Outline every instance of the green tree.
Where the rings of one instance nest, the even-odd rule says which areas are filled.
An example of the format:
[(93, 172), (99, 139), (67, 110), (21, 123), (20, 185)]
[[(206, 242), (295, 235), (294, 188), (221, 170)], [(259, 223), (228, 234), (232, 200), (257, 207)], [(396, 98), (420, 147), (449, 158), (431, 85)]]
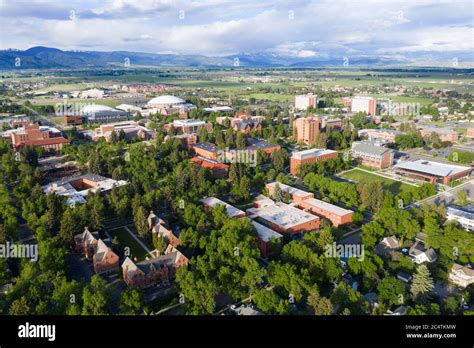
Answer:
[(108, 304), (109, 292), (107, 288), (107, 282), (102, 278), (98, 275), (93, 275), (91, 279), (91, 283), (84, 287), (83, 292), (82, 298), (83, 302), (82, 315), (108, 315)]
[(422, 264), (417, 268), (416, 272), (413, 276), (412, 284), (410, 290), (411, 293), (414, 300), (419, 303), (424, 303), (428, 300), (429, 296), (432, 291), (434, 287), (434, 283), (427, 266)]
[(123, 292), (120, 297), (120, 302), (119, 307), (122, 314), (132, 315), (138, 313), (142, 307), (142, 293), (139, 289), (133, 288), (129, 288)]
[(148, 228), (146, 210), (141, 205), (136, 211), (134, 215), (134, 224), (138, 234), (142, 237), (146, 237), (149, 233), (149, 229)]

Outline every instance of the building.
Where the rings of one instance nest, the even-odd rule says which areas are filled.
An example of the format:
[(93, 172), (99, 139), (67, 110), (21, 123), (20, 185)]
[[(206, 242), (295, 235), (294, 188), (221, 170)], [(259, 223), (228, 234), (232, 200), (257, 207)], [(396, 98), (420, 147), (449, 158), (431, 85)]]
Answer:
[(186, 134), (196, 133), (200, 127), (204, 127), (207, 131), (208, 132), (212, 132), (213, 127), (211, 123), (207, 123), (204, 121), (196, 119), (195, 120), (191, 119), (185, 119), (181, 120), (174, 120), (172, 124), (169, 124), (164, 127), (168, 130), (172, 125), (175, 130), (181, 131)]
[(126, 121), (122, 122), (102, 125), (94, 130), (92, 137), (92, 140), (97, 141), (102, 138), (106, 138), (106, 141), (110, 141), (114, 132), (118, 137), (122, 132), (125, 140), (132, 140), (136, 138), (140, 138), (146, 140), (148, 140), (155, 136), (156, 132), (148, 129), (142, 126), (138, 122), (132, 121)]
[(260, 131), (262, 128), (261, 122), (250, 119), (244, 119), (239, 122), (235, 122), (232, 126), (234, 131), (239, 131), (243, 133), (244, 134), (248, 134), (252, 131)]
[(217, 178), (223, 178), (227, 177), (229, 168), (229, 165), (216, 161), (205, 158), (206, 157), (197, 156), (197, 157), (190, 158), (192, 162), (199, 167), (208, 168), (212, 171), (211, 172), (212, 177)]
[(128, 286), (143, 288), (151, 286), (168, 286), (175, 276), (177, 268), (187, 265), (188, 259), (178, 250), (169, 245), (164, 254), (154, 257), (150, 259), (135, 263), (127, 256), (122, 265), (122, 269), (123, 279)]
[(189, 112), (197, 107), (190, 103), (186, 103), (186, 101), (178, 97), (173, 96), (169, 95), (163, 95), (154, 98), (150, 100), (147, 104), (148, 113), (159, 113), (163, 115), (168, 116), (174, 114), (179, 114), (181, 118), (188, 118)]
[(330, 119), (324, 118), (322, 121), (321, 128), (325, 128), (327, 130), (341, 130), (343, 126), (343, 120), (339, 118), (334, 118)]
[(304, 143), (308, 145), (312, 145), (316, 144), (320, 131), (320, 127), (321, 123), (319, 117), (313, 116), (308, 116), (308, 117), (296, 119), (293, 123), (294, 140), (299, 143), (300, 142)]
[(82, 108), (80, 112), (85, 122), (92, 123), (100, 123), (115, 122), (126, 121), (131, 119), (130, 113), (120, 110), (115, 109), (109, 106), (92, 104), (93, 105), (88, 105)]
[(98, 232), (91, 233), (86, 226), (84, 232), (79, 234), (74, 237), (76, 251), (82, 253), (87, 259), (92, 260), (94, 271), (98, 274), (106, 273), (118, 270), (119, 266), (119, 257), (113, 252), (111, 248), (107, 246), (103, 240), (98, 237)]
[(370, 140), (383, 140), (387, 142), (388, 143), (394, 143), (395, 141), (395, 137), (398, 135), (404, 134), (404, 132), (388, 129), (363, 129), (358, 131), (358, 136), (361, 137), (366, 137)]
[(230, 218), (241, 218), (246, 216), (245, 212), (232, 206), (225, 202), (217, 198), (213, 197), (209, 197), (199, 200), (204, 206), (205, 208), (209, 210), (214, 208), (218, 205), (223, 205), (226, 209), (227, 216)]
[(258, 236), (256, 240), (257, 245), (259, 248), (263, 256), (266, 257), (273, 255), (272, 244), (273, 243), (277, 242), (281, 243), (283, 236), (279, 233), (255, 221), (252, 221), (252, 224), (255, 228), (257, 232)]
[(307, 210), (321, 217), (325, 218), (331, 222), (335, 227), (352, 223), (353, 211), (339, 207), (335, 205), (314, 198), (303, 200), (299, 205), (300, 208)]
[(370, 143), (366, 142), (354, 142), (351, 149), (350, 153), (354, 160), (359, 163), (366, 166), (381, 169), (392, 167), (394, 156), (393, 150), (380, 146), (375, 146)]
[(279, 182), (274, 182), (266, 184), (266, 188), (268, 193), (270, 197), (273, 197), (277, 186), (278, 185), (281, 191), (287, 192), (291, 197), (293, 202), (298, 205), (302, 203), (305, 200), (312, 198), (314, 198), (314, 194), (293, 187)]
[(423, 160), (419, 160), (400, 163), (394, 166), (396, 173), (402, 175), (415, 179), (435, 183), (440, 183), (447, 184), (453, 181), (464, 177), (468, 177), (472, 173), (472, 168), (468, 167)]
[(319, 229), (320, 225), (320, 218), (314, 215), (282, 202), (276, 202), (275, 204), (262, 207), (263, 208), (251, 208), (247, 209), (249, 217), (277, 232), (285, 234), (294, 234), (306, 232), (313, 230)]
[(66, 203), (69, 205), (73, 205), (77, 203), (85, 203), (87, 194), (90, 192), (99, 192), (101, 193), (110, 191), (113, 188), (123, 186), (128, 183), (124, 180), (119, 180), (119, 181), (94, 174), (86, 174), (78, 176), (66, 178), (58, 181), (52, 182), (46, 185), (42, 186), (42, 189), (45, 194), (54, 193), (61, 196), (65, 196), (68, 198)]
[(459, 133), (455, 131), (452, 129), (446, 128), (428, 127), (424, 127), (419, 129), (421, 136), (425, 138), (430, 136), (433, 133), (437, 134), (442, 142), (455, 142), (459, 140)]
[(394, 236), (390, 236), (388, 237), (384, 237), (380, 243), (378, 243), (375, 249), (375, 253), (381, 256), (388, 257), (392, 255), (393, 251), (394, 251), (400, 248), (400, 243), (399, 239)]
[(81, 92), (81, 98), (88, 99), (90, 98), (95, 99), (101, 99), (105, 96), (105, 92), (96, 88), (91, 88), (93, 89), (86, 90)]
[(421, 264), (425, 262), (431, 262), (429, 263), (436, 261), (437, 257), (437, 255), (433, 248), (427, 249), (426, 250), (424, 243), (420, 241), (416, 241), (414, 245), (409, 249), (409, 255), (413, 262), (419, 264)]
[(326, 160), (333, 159), (337, 158), (338, 154), (337, 151), (330, 150), (326, 149), (308, 149), (310, 150), (298, 151), (292, 153), (290, 159), (290, 171), (291, 175), (297, 175), (299, 166), (313, 163)]
[(295, 109), (298, 110), (306, 110), (310, 107), (313, 108), (317, 108), (317, 103), (318, 103), (317, 99), (317, 95), (312, 94), (309, 94), (305, 95), (299, 95), (295, 96)]
[(247, 138), (246, 140), (247, 146), (241, 149), (242, 150), (254, 150), (256, 151), (261, 150), (267, 154), (271, 155), (272, 153), (281, 149), (281, 146), (277, 144), (273, 144), (261, 139), (253, 138)]
[(470, 231), (474, 231), (474, 204), (464, 207), (450, 206), (446, 207), (446, 220), (452, 220), (457, 221), (463, 228)]
[(193, 144), (191, 147), (194, 151), (197, 156), (199, 156), (212, 160), (217, 161), (218, 159), (218, 150), (217, 146), (211, 143), (196, 143), (198, 144)]
[(189, 134), (182, 134), (171, 136), (167, 135), (164, 140), (167, 141), (174, 139), (178, 139), (182, 144), (184, 148), (188, 150), (192, 148), (192, 145), (197, 143), (197, 136), (194, 132)]
[(468, 129), (467, 127), (466, 137), (474, 138), (474, 127), (469, 127)]
[(83, 123), (83, 118), (82, 116), (66, 115), (68, 116), (64, 116), (64, 121), (65, 125), (69, 126), (73, 126), (80, 125)]
[(374, 116), (376, 113), (376, 102), (375, 98), (364, 96), (356, 96), (351, 99), (351, 112), (354, 113), (362, 112), (368, 115)]
[(456, 263), (454, 263), (452, 267), (451, 271), (449, 274), (449, 280), (453, 282), (455, 284), (463, 288), (465, 288), (470, 285), (474, 283), (474, 270), (470, 265), (466, 266), (461, 265)]
[(181, 244), (181, 240), (179, 239), (179, 235), (172, 230), (167, 223), (156, 215), (151, 210), (147, 220), (147, 224), (153, 235), (163, 238), (167, 244), (171, 245), (172, 247), (177, 248)]
[(24, 146), (30, 146), (42, 148), (46, 151), (60, 151), (63, 146), (70, 143), (68, 139), (64, 138), (58, 130), (52, 127), (40, 126), (36, 124), (30, 124), (15, 129), (10, 132), (12, 146), (16, 149), (18, 149)]

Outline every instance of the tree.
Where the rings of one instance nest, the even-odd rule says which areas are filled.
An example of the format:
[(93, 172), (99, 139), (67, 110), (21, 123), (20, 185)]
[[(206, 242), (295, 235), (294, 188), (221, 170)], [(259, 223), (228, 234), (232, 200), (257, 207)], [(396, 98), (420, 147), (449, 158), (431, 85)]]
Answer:
[(78, 223), (78, 219), (75, 217), (72, 209), (70, 208), (65, 210), (61, 219), (60, 226), (59, 236), (64, 245), (68, 246), (72, 246), (74, 236), (81, 232), (81, 227)]
[(468, 202), (468, 196), (466, 191), (464, 190), (459, 190), (456, 194), (456, 195), (458, 199), (459, 204), (463, 206), (467, 204)]
[(215, 298), (218, 292), (218, 288), (215, 282), (210, 279), (200, 278), (196, 277), (196, 275), (185, 267), (182, 267), (178, 269), (176, 276), (176, 280), (179, 285), (186, 310), (188, 314), (200, 315), (205, 314), (210, 314), (214, 312), (216, 303)]
[(120, 302), (119, 306), (121, 314), (126, 314), (131, 315), (136, 314), (142, 307), (142, 292), (135, 288), (129, 288), (123, 292), (120, 297)]
[(239, 189), (241, 198), (244, 200), (248, 200), (250, 198), (251, 192), (250, 179), (245, 175), (243, 175), (240, 181)]
[(272, 161), (274, 169), (279, 173), (284, 171), (286, 165), (288, 160), (288, 154), (285, 149), (281, 149), (276, 151), (275, 151), (272, 156)]
[(147, 221), (146, 211), (144, 207), (140, 206), (136, 211), (134, 215), (134, 224), (138, 234), (142, 237), (146, 237), (149, 233)]
[(90, 225), (94, 230), (98, 230), (102, 229), (104, 225), (105, 216), (105, 208), (103, 200), (99, 193), (92, 194), (88, 194), (87, 199), (86, 205), (89, 211)]
[(23, 296), (18, 299), (12, 302), (9, 309), (9, 314), (12, 315), (29, 315), (33, 314), (31, 309), (28, 303), (26, 296)]
[(252, 302), (255, 303), (256, 307), (264, 313), (271, 315), (281, 315), (287, 313), (289, 310), (289, 305), (288, 300), (280, 299), (277, 294), (272, 290), (263, 289), (259, 289), (252, 298)]
[(168, 245), (168, 244), (163, 236), (159, 236), (155, 233), (153, 233), (153, 246), (161, 253), (159, 254), (164, 254), (165, 251)]
[(236, 141), (235, 139), (236, 144), (236, 148), (240, 149), (246, 146), (246, 142), (244, 137), (242, 133), (243, 132), (239, 132), (241, 131), (237, 132)]
[(91, 279), (91, 283), (84, 288), (82, 297), (83, 303), (82, 315), (104, 315), (108, 314), (108, 300), (109, 296), (107, 286), (107, 282), (102, 278), (98, 275), (93, 275)]
[(378, 296), (379, 302), (389, 305), (400, 305), (404, 303), (405, 286), (403, 282), (399, 280), (394, 277), (389, 276), (382, 279), (377, 286)]
[(429, 295), (434, 288), (434, 284), (427, 266), (423, 265), (419, 265), (417, 269), (415, 275), (414, 273), (412, 283), (410, 291), (414, 300), (419, 303), (425, 303), (428, 299)]
[(332, 315), (334, 311), (334, 308), (332, 303), (329, 299), (325, 297), (321, 297), (317, 291), (310, 292), (310, 293), (307, 301), (309, 306), (313, 309), (315, 315)]

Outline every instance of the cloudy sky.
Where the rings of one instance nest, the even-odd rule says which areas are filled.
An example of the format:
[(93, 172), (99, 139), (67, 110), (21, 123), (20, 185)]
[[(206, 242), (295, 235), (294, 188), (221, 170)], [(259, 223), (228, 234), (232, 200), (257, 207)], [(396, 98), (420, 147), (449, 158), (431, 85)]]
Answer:
[(457, 57), (474, 61), (473, 0), (467, 0), (276, 0), (102, 0), (69, 1), (53, 0), (0, 0), (0, 48), (26, 49), (33, 46), (56, 47), (65, 50), (87, 50), (108, 51), (123, 50), (156, 53), (197, 54), (213, 56), (259, 52), (297, 57), (323, 57), (335, 55), (366, 55), (411, 57), (422, 56), (434, 56)]

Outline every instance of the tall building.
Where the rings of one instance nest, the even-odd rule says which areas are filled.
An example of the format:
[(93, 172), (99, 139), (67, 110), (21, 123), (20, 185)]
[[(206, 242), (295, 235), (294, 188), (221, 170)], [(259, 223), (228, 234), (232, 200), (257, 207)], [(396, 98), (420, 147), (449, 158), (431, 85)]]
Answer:
[(300, 165), (308, 164), (320, 161), (337, 158), (338, 154), (337, 151), (330, 150), (324, 149), (310, 149), (302, 151), (293, 152), (290, 159), (290, 171), (291, 175), (297, 175), (298, 169)]
[(61, 136), (60, 132), (54, 128), (47, 127), (34, 124), (29, 124), (14, 130), (11, 134), (11, 141), (14, 148), (18, 149), (24, 146), (31, 146), (43, 148), (46, 151), (54, 150), (59, 151), (64, 145), (69, 144), (69, 140)]
[(368, 115), (375, 115), (376, 111), (376, 102), (375, 98), (363, 96), (356, 96), (351, 99), (351, 112), (354, 113), (363, 112), (367, 114)]
[(309, 106), (310, 107), (315, 108), (317, 107), (317, 95), (309, 94), (305, 95), (299, 95), (295, 96), (295, 109), (300, 110), (307, 110)]
[(295, 141), (298, 142), (303, 142), (308, 145), (312, 145), (316, 144), (317, 138), (320, 132), (320, 123), (321, 123), (319, 118), (315, 116), (308, 116), (310, 117), (296, 119), (293, 124)]

